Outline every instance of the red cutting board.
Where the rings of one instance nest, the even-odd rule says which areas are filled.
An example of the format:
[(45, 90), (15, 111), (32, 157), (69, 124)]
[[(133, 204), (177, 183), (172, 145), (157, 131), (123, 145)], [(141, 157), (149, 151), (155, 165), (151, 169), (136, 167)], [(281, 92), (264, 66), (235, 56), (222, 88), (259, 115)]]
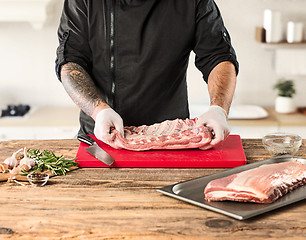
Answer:
[(240, 166), (246, 164), (246, 160), (240, 137), (239, 135), (231, 135), (218, 147), (205, 151), (197, 149), (179, 150), (152, 150), (139, 152), (127, 150), (115, 149), (96, 139), (92, 134), (91, 137), (95, 139), (98, 145), (111, 155), (114, 159), (114, 163), (110, 166), (107, 165), (98, 160), (86, 151), (85, 149), (89, 147), (87, 144), (81, 142), (76, 157), (76, 162), (79, 162), (79, 167), (150, 167), (155, 168), (159, 167), (188, 168), (227, 168)]

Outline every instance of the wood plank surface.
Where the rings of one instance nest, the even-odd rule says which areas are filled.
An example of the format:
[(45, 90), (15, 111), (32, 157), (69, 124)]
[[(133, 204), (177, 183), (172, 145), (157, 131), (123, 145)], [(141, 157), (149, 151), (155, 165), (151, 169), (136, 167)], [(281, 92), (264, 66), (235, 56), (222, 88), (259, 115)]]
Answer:
[[(160, 194), (155, 190), (161, 187), (224, 170), (223, 169), (133, 168), (82, 168), (71, 172), (65, 176), (53, 176), (44, 187), (21, 186), (15, 183), (0, 182), (0, 239), (52, 239), (154, 239), (294, 239), (306, 239), (306, 204), (305, 200), (245, 221), (236, 220), (183, 202)], [(35, 148), (53, 151), (57, 154), (63, 154), (69, 159), (74, 158), (79, 144), (77, 140), (73, 140), (17, 141), (8, 141), (0, 142), (0, 162), (22, 147)], [(260, 139), (242, 139), (243, 145), (248, 163), (259, 161), (270, 157), (262, 146)], [(306, 158), (306, 140), (303, 140), (303, 144), (299, 151), (296, 155)]]

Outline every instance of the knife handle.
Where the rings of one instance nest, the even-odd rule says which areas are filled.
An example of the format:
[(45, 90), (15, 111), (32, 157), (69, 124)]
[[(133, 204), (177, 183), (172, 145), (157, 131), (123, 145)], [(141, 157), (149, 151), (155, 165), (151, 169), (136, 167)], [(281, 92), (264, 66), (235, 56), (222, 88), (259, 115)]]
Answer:
[(89, 136), (87, 135), (81, 135), (83, 136), (78, 136), (77, 139), (82, 142), (91, 146), (95, 143), (95, 140)]

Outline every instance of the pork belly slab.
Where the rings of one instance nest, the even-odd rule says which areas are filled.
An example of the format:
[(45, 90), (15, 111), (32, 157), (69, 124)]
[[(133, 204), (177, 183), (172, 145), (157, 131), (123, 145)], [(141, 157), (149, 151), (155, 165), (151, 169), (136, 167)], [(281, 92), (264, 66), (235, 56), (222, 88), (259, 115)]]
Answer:
[(174, 120), (167, 120), (163, 122), (154, 124), (149, 126), (145, 125), (137, 127), (132, 126), (124, 128), (125, 136), (123, 137), (115, 130), (111, 131), (114, 136), (113, 141), (107, 142), (111, 147), (118, 149), (124, 149), (136, 151), (141, 151), (153, 149), (185, 149), (198, 148), (202, 147), (211, 142), (212, 138), (212, 134), (207, 127), (203, 126), (199, 127), (195, 127), (197, 119), (178, 119)]
[(271, 203), (294, 189), (306, 184), (306, 166), (296, 160), (291, 162), (286, 162), (262, 165), (256, 168), (248, 170), (222, 178), (213, 180), (208, 183), (204, 191), (206, 201), (222, 201), (226, 200), (246, 202), (265, 203)]

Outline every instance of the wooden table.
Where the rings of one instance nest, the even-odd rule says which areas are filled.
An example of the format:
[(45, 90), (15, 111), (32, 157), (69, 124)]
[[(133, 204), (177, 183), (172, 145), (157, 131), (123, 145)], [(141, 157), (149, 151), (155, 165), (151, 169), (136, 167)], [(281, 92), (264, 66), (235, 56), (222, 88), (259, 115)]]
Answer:
[[(163, 195), (155, 191), (157, 188), (220, 171), (224, 169), (186, 169), (114, 168), (110, 169), (96, 168), (85, 168), (73, 171), (65, 176), (57, 176), (50, 179), (47, 185), (36, 188), (29, 185), (21, 186), (15, 183), (0, 182), (0, 239), (104, 239), (266, 239), (306, 239), (306, 204), (305, 200), (245, 221), (236, 220), (183, 202)], [(17, 141), (8, 141), (0, 142), (0, 155), (2, 160), (21, 147), (47, 149), (53, 151), (57, 154), (63, 154), (69, 158), (74, 158), (79, 144), (77, 140)], [(243, 144), (248, 163), (270, 158), (259, 139), (242, 139)], [(306, 140), (303, 140), (303, 144), (297, 155), (306, 158)]]

